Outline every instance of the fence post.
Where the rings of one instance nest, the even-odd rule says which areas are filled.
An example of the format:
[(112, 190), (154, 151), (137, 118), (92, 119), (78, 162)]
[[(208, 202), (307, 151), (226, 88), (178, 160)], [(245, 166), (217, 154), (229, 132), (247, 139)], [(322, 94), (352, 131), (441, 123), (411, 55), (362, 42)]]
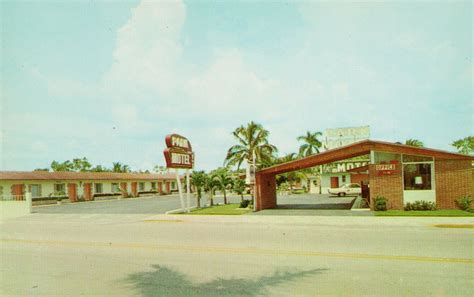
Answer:
[(30, 192), (26, 192), (25, 194), (25, 198), (28, 205), (28, 212), (31, 213), (32, 213), (32, 194)]

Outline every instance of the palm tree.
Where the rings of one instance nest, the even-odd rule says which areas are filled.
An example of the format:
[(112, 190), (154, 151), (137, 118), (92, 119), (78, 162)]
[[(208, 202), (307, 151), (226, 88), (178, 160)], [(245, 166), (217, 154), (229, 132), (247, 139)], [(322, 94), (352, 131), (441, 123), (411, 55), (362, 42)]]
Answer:
[(230, 174), (228, 169), (226, 168), (219, 168), (212, 173), (212, 179), (216, 182), (217, 188), (221, 190), (223, 192), (224, 198), (224, 204), (227, 204), (226, 189), (227, 189), (232, 186), (233, 181)]
[(308, 130), (305, 135), (297, 137), (298, 142), (299, 141), (303, 141), (304, 143), (300, 146), (299, 151), (299, 155), (305, 157), (311, 155), (315, 153), (320, 153), (319, 149), (321, 148), (322, 144), (318, 138), (319, 136), (323, 136), (321, 132), (316, 132), (312, 133)]
[(210, 203), (210, 207), (214, 205), (213, 200), (214, 193), (216, 188), (217, 188), (217, 182), (213, 179), (211, 175), (206, 174), (205, 177), (204, 188), (205, 192), (207, 192), (209, 196)]
[(459, 153), (468, 155), (474, 152), (474, 136), (469, 136), (455, 141), (450, 145), (455, 146)]
[(113, 162), (113, 164), (112, 171), (115, 172), (123, 173), (130, 172), (130, 167), (128, 165), (122, 164), (119, 162)]
[(405, 141), (405, 145), (407, 145), (417, 147), (424, 147), (424, 145), (422, 141), (415, 139), (408, 139)]
[(202, 190), (204, 189), (206, 182), (207, 174), (203, 171), (193, 171), (192, 175), (191, 176), (191, 184), (196, 188), (197, 196), (197, 208), (200, 208), (200, 201), (202, 194)]
[[(239, 143), (229, 148), (224, 163), (226, 165), (237, 165), (238, 170), (243, 162), (246, 161), (250, 164), (254, 163), (260, 166), (271, 158), (273, 154), (277, 152), (277, 148), (268, 142), (269, 131), (264, 129), (261, 125), (251, 121), (246, 127), (242, 126), (239, 127), (232, 133)], [(253, 159), (255, 154), (255, 160)]]
[(241, 196), (241, 201), (242, 203), (244, 199), (243, 195), (245, 191), (246, 187), (245, 180), (238, 177), (234, 180), (233, 185), (232, 191), (233, 189), (233, 191)]

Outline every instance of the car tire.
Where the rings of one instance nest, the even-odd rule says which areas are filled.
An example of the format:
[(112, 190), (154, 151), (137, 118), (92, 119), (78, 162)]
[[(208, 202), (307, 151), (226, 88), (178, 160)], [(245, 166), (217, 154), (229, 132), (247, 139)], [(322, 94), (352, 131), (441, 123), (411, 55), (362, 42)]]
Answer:
[(346, 196), (346, 194), (347, 193), (344, 192), (340, 193), (342, 197)]
[(338, 193), (337, 196), (340, 197), (341, 197), (341, 193)]

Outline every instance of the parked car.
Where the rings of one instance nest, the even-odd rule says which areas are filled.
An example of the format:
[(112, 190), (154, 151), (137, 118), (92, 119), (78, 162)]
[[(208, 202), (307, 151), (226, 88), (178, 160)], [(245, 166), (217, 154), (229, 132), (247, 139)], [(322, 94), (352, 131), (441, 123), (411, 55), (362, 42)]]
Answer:
[(361, 193), (361, 187), (359, 184), (353, 183), (349, 183), (351, 184), (345, 184), (341, 187), (328, 189), (328, 193), (331, 195), (343, 196), (350, 195), (360, 195)]

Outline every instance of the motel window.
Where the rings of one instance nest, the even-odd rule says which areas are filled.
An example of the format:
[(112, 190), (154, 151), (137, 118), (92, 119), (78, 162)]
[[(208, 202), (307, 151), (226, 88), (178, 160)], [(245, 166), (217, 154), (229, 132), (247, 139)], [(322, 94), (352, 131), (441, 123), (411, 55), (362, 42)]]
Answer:
[(389, 153), (383, 152), (375, 152), (374, 157), (375, 164), (379, 164), (388, 163), (395, 161), (400, 162), (401, 156), (400, 154)]
[(41, 185), (39, 184), (33, 184), (28, 186), (30, 192), (33, 198), (37, 197), (41, 197), (42, 193)]
[(113, 183), (112, 182), (111, 187), (113, 193), (120, 192), (119, 184), (117, 183)]
[(432, 190), (432, 164), (428, 163), (420, 163), (418, 164), (403, 164), (404, 186), (404, 190)]
[(156, 190), (156, 182), (151, 182), (151, 188), (152, 190)]
[(346, 177), (344, 174), (342, 177), (342, 182), (345, 183), (346, 181)]
[(420, 156), (414, 155), (403, 155), (403, 161), (404, 163), (411, 162), (432, 162), (433, 160), (433, 158), (431, 157)]
[(97, 193), (103, 193), (103, 184), (101, 183), (95, 183), (94, 186), (94, 192)]
[(138, 187), (139, 185), (139, 191), (144, 191), (145, 189), (145, 183), (143, 182), (139, 182)]
[(173, 182), (171, 182), (171, 189), (176, 189), (176, 184), (173, 180)]
[(54, 184), (54, 193), (57, 195), (65, 195), (66, 191), (65, 185), (64, 183), (60, 183), (58, 184)]

